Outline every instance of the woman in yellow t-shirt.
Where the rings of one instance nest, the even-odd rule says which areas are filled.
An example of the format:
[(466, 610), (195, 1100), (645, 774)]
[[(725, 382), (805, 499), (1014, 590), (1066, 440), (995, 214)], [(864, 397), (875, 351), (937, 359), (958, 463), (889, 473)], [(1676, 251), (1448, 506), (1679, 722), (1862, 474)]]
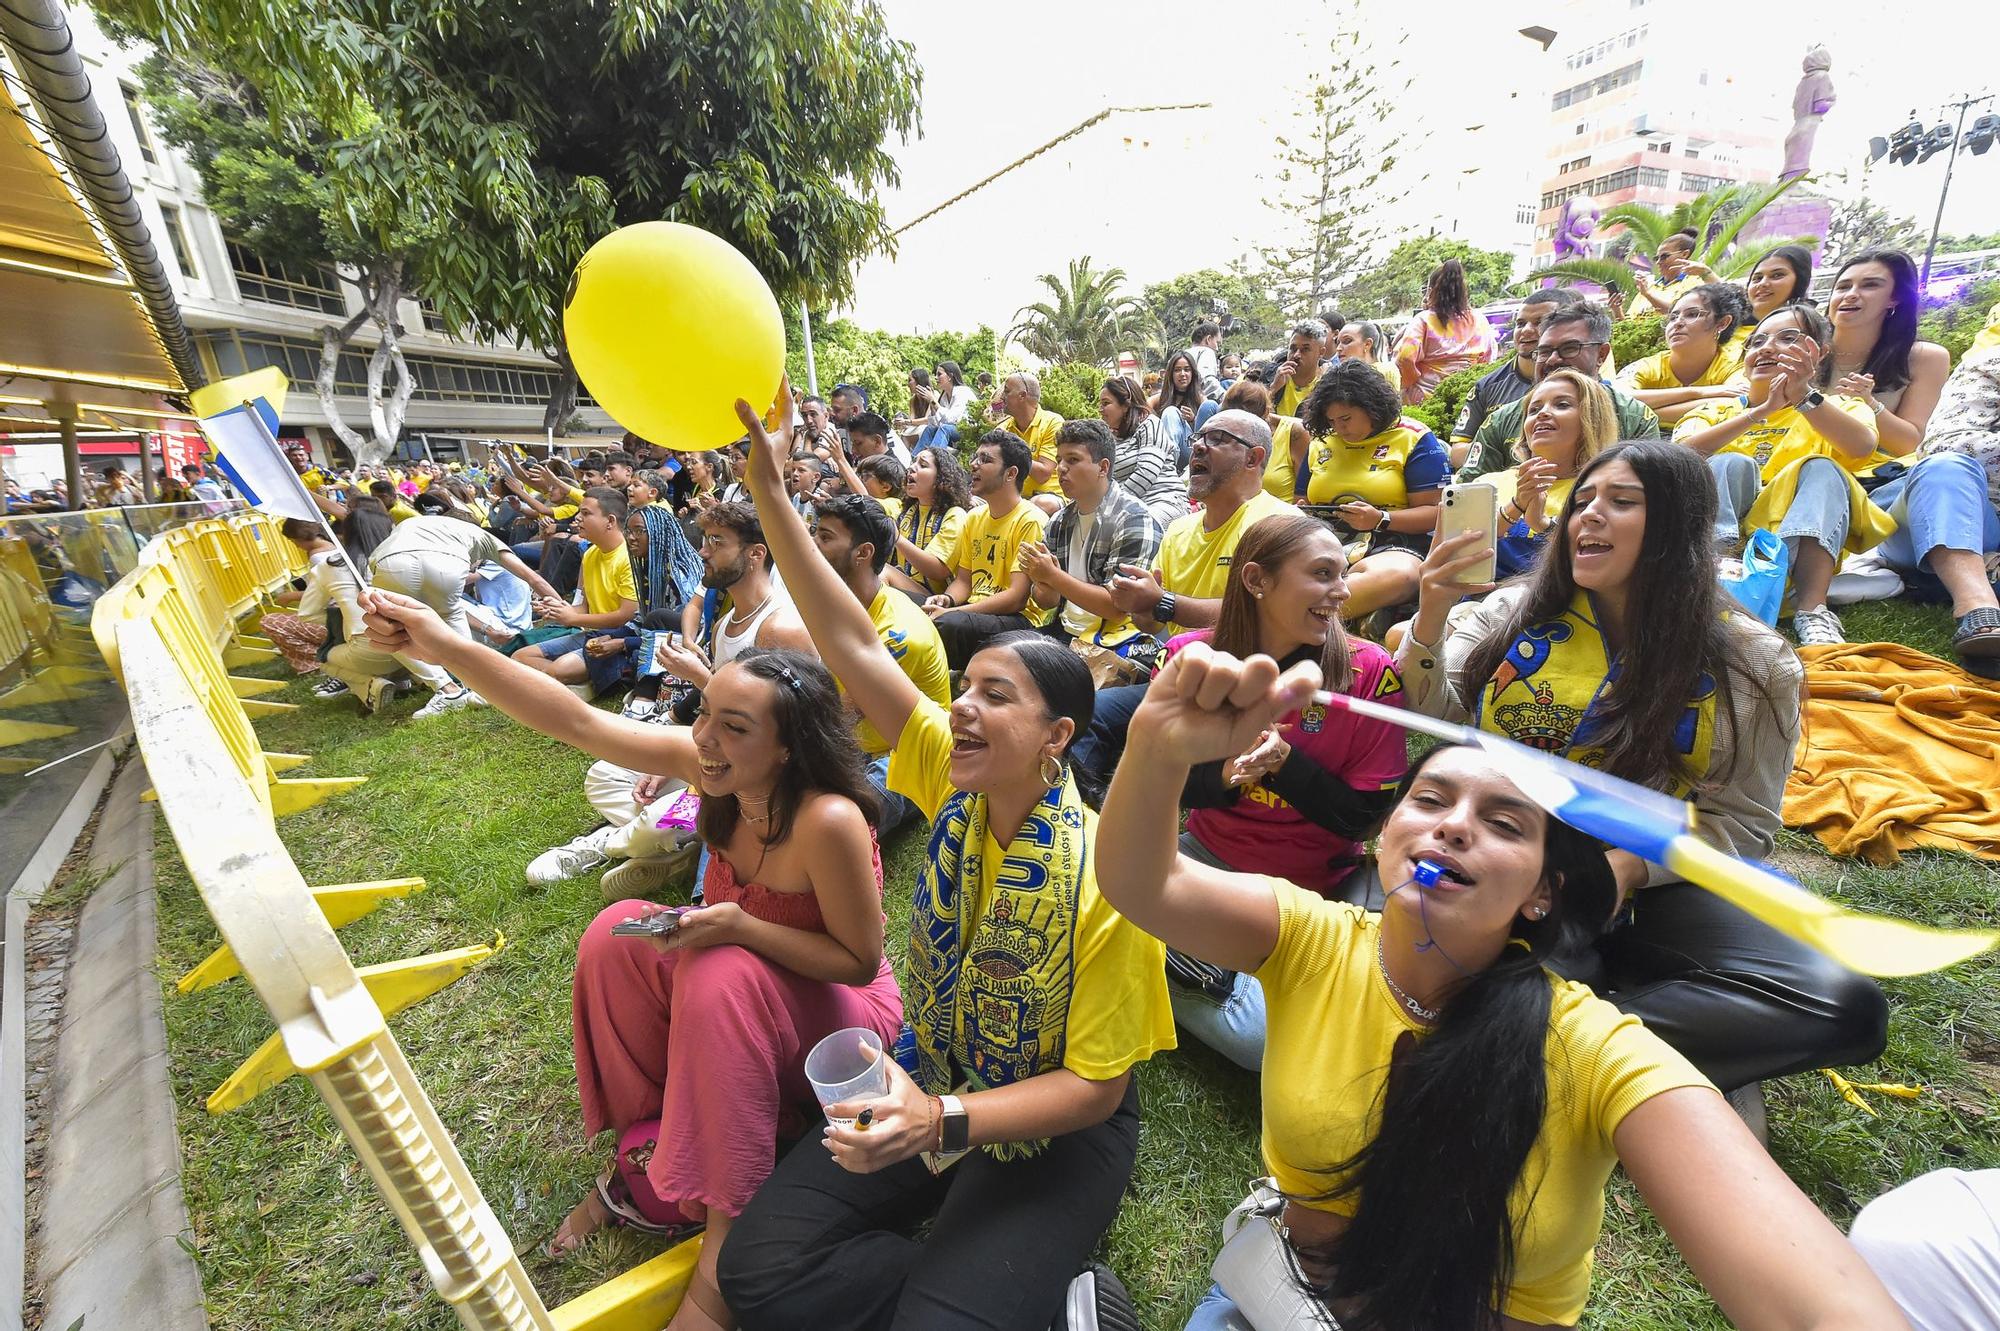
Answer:
[(971, 506), (969, 477), (956, 451), (950, 447), (930, 446), (919, 449), (905, 478), (905, 503), (895, 518), (897, 542), (890, 566), (883, 572), (886, 583), (922, 601), (944, 589), (953, 577), (948, 561)]
[(1256, 380), (1238, 379), (1225, 393), (1220, 405), (1220, 410), (1241, 410), (1262, 418), (1272, 431), (1272, 441), (1262, 474), (1261, 487), (1264, 492), (1288, 503), (1305, 505), (1307, 484), (1310, 474), (1307, 457), (1309, 440), (1302, 423), (1297, 418), (1278, 414), (1273, 408), (1269, 389)]
[(1793, 629), (1802, 645), (1843, 643), (1845, 627), (1825, 601), (1842, 553), (1870, 550), (1894, 533), (1894, 520), (1871, 502), (1862, 481), (1896, 460), (1881, 449), (1876, 416), (1861, 400), (1824, 393), (1833, 327), (1823, 314), (1809, 306), (1789, 305), (1761, 321), (1747, 344), (1744, 366), (1747, 383), (1742, 396), (1697, 404), (1674, 430), (1674, 438), (1707, 458), (1718, 496), (1717, 538), (1724, 541), (1750, 529), (1770, 529), (1788, 544), (1796, 607)]
[[(1066, 753), (1088, 723), (1094, 694), (1082, 660), (1039, 633), (1005, 634), (974, 653), (950, 713), (922, 695), (884, 649), (868, 614), (816, 550), (802, 520), (788, 507), (767, 428), (749, 405), (737, 405), (752, 442), (746, 480), (765, 519), (766, 541), (813, 639), (852, 701), (893, 749), (887, 782), (934, 822), (911, 905), (908, 1065), (889, 1063), (887, 1094), (829, 1107), (829, 1115), (866, 1120), (832, 1128), (787, 1156), (733, 1229), (720, 1274), (726, 1301), (747, 1325), (859, 1328), (963, 1324), (950, 1310), (979, 1307), (1006, 1326), (1046, 1328), (1116, 1214), (1137, 1157), (1138, 1115), (1132, 1068), (1175, 1042), (1161, 946), (1111, 909), (1094, 884), (1096, 816), (1081, 796)], [(928, 1218), (933, 1224), (922, 1242), (900, 1236)]]
[(1675, 424), (1694, 404), (1705, 399), (1733, 396), (1736, 390), (1729, 382), (1740, 366), (1728, 345), (1743, 314), (1741, 295), (1727, 284), (1709, 283), (1684, 293), (1675, 303), (1665, 323), (1666, 350), (1628, 364), (1616, 380), (1620, 389), (1652, 409), (1665, 427)]
[(1740, 1325), (1903, 1326), (1897, 1307), (1845, 1238), (1786, 1177), (1702, 1074), (1641, 1023), (1546, 969), (1549, 959), (1589, 945), (1616, 906), (1615, 878), (1600, 844), (1543, 813), (1478, 750), (1456, 745), (1432, 750), (1409, 777), (1379, 836), (1380, 881), (1393, 887), (1379, 916), (1265, 876), (1217, 869), (1176, 853), (1176, 801), (1193, 765), (1243, 754), (1275, 720), (1306, 703), (1322, 681), (1317, 664), (1302, 661), (1281, 675), (1269, 656), (1243, 661), (1195, 643), (1168, 660), (1139, 710), (1100, 821), (1098, 881), (1119, 912), (1179, 951), (1258, 976), (1266, 997), (1262, 1151), (1284, 1206), (1277, 1228), (1253, 1218), (1218, 1263), (1220, 1279), (1189, 1326), (1235, 1325), (1242, 1303), (1285, 1295), (1255, 1258), (1276, 1255), (1343, 1324), (1432, 1328), (1488, 1326), (1574, 1326), (1584, 1313), (1609, 1174), (1621, 1163), (1722, 1310)]
[(1371, 365), (1345, 359), (1327, 367), (1301, 413), (1309, 437), (1307, 498), (1313, 506), (1331, 506), (1342, 525), (1367, 537), (1365, 549), (1352, 560), (1347, 580), (1351, 594), (1341, 613), (1350, 620), (1416, 598), (1420, 565), (1429, 543), (1443, 486), (1449, 477), (1449, 455), (1435, 435), (1419, 423), (1402, 419), (1400, 400)]
[(1742, 284), (1750, 311), (1749, 318), (1738, 326), (1729, 343), (1729, 349), (1740, 365), (1745, 345), (1756, 324), (1788, 303), (1808, 301), (1814, 261), (1810, 251), (1799, 245), (1783, 245), (1770, 250), (1752, 268)]

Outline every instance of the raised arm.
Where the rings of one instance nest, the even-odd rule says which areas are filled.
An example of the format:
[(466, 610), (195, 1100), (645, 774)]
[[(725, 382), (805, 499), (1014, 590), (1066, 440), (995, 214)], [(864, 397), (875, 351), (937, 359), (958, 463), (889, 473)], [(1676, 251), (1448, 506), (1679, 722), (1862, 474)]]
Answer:
[(1648, 1099), (1622, 1118), (1613, 1139), (1624, 1167), (1699, 1280), (1734, 1326), (1750, 1331), (1908, 1331), (1908, 1323), (1884, 1287), (1851, 1245), (1772, 1160), (1720, 1096), (1703, 1087), (1671, 1090)]
[(1302, 705), (1322, 680), (1317, 665), (1302, 663), (1280, 677), (1275, 661), (1261, 655), (1244, 662), (1195, 641), (1178, 652), (1156, 676), (1131, 723), (1124, 760), (1119, 763), (1098, 822), (1096, 865), (1099, 888), (1108, 901), (1136, 925), (1178, 950), (1235, 970), (1255, 970), (1278, 945), (1278, 902), (1263, 877), (1210, 868), (1178, 854), (1177, 805), (1192, 764), (1244, 754), (1277, 718)]
[[(738, 400), (737, 411), (750, 440), (745, 480), (763, 523), (767, 545), (816, 648), (860, 711), (893, 749), (921, 695), (883, 647), (867, 611), (818, 552), (802, 518), (786, 498), (775, 445), (763, 419), (748, 403)], [(780, 382), (777, 408), (789, 416), (789, 382)], [(772, 429), (789, 424), (781, 416)]]
[(440, 665), (521, 724), (602, 759), (637, 771), (675, 777), (695, 786), (699, 774), (693, 743), (686, 730), (638, 723), (588, 705), (557, 680), (453, 632), (428, 606), (409, 597), (371, 589), (361, 594), (369, 640), (378, 650), (411, 656)]

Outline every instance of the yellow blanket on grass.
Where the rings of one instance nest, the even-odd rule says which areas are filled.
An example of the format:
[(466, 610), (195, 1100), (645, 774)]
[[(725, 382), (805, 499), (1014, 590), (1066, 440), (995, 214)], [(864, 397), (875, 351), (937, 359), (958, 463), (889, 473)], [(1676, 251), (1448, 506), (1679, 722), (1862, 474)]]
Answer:
[(1896, 863), (1902, 850), (1920, 847), (1952, 849), (2000, 860), (2000, 682), (1985, 680), (1903, 645), (1877, 642), (1801, 648), (1806, 687), (1803, 734), (1784, 796), (1784, 823), (1813, 833), (1830, 851), (1886, 866)]

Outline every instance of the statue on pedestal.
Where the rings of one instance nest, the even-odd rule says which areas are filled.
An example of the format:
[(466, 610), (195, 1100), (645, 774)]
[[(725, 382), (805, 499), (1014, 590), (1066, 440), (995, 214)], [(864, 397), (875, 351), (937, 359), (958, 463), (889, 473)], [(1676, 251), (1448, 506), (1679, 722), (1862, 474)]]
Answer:
[(1804, 175), (1809, 167), (1811, 153), (1821, 120), (1836, 102), (1836, 95), (1830, 74), (1831, 58), (1825, 46), (1813, 46), (1802, 60), (1804, 74), (1795, 91), (1793, 102), (1794, 123), (1784, 142), (1785, 158), (1780, 180), (1787, 180)]
[(1553, 240), (1554, 258), (1558, 262), (1595, 257), (1592, 247), (1592, 240), (1601, 212), (1600, 207), (1592, 197), (1586, 194), (1574, 196), (1564, 202)]

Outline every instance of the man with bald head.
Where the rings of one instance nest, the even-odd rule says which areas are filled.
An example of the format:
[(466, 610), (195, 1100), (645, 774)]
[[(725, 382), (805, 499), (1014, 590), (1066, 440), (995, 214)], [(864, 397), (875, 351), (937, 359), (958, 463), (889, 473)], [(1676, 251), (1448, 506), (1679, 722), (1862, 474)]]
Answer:
[(1023, 483), (1023, 496), (1046, 514), (1054, 514), (1062, 509), (1064, 498), (1055, 475), (1058, 451), (1057, 436), (1063, 421), (1060, 414), (1041, 408), (1039, 379), (1031, 373), (1022, 372), (1008, 376), (1002, 385), (1001, 400), (1003, 415), (997, 426), (1023, 441), (1028, 447), (1033, 460), (1030, 476)]

